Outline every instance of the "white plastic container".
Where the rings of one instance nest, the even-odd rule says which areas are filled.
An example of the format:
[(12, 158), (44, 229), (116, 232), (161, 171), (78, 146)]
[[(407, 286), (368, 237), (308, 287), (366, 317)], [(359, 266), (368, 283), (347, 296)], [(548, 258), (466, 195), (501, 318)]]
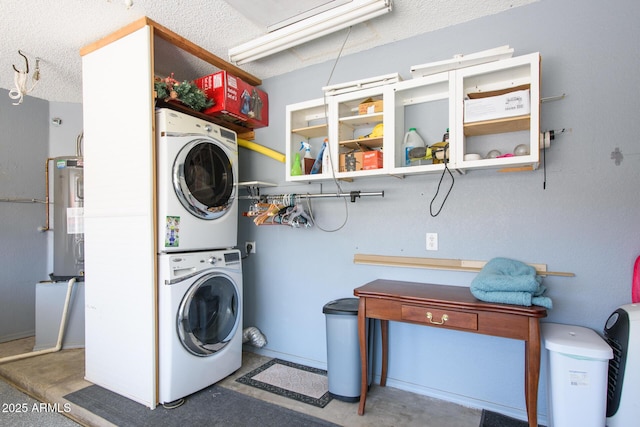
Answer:
[(541, 328), (544, 347), (549, 351), (547, 376), (548, 427), (604, 427), (606, 419), (606, 404), (608, 373), (608, 362), (613, 356), (612, 348), (594, 331), (583, 327), (551, 323), (542, 323)]
[(402, 147), (403, 151), (403, 162), (402, 166), (413, 166), (422, 164), (423, 160), (417, 160), (412, 162), (409, 156), (409, 153), (412, 149), (420, 147), (421, 148), (426, 148), (426, 143), (417, 132), (415, 128), (410, 128), (408, 132), (406, 133), (404, 138)]

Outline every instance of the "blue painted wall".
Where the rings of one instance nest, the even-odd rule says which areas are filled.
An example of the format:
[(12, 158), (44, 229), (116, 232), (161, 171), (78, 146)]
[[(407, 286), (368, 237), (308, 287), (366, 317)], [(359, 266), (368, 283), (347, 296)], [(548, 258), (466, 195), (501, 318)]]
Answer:
[[(6, 89), (0, 89), (0, 199), (36, 199), (37, 203), (0, 202), (0, 260), (0, 342), (31, 336), (35, 334), (35, 283), (48, 279), (53, 267), (53, 232), (42, 232), (37, 229), (46, 225), (46, 211), (44, 203), (46, 193), (45, 176), (45, 161), (50, 157), (76, 155), (76, 138), (82, 130), (82, 104), (51, 102), (26, 95), (22, 104), (14, 107)], [(50, 119), (54, 117), (62, 118), (61, 126), (53, 126)], [(50, 173), (51, 187), (50, 202), (53, 203), (52, 176)], [(52, 215), (49, 228), (53, 229)]]
[[(364, 198), (353, 204), (331, 199), (312, 202), (318, 224), (327, 230), (337, 228), (347, 219), (346, 225), (336, 232), (275, 226), (256, 227), (249, 218), (241, 217), (239, 242), (257, 241), (257, 253), (244, 262), (245, 326), (256, 325), (267, 337), (269, 344), (258, 352), (321, 367), (326, 366), (325, 320), (321, 307), (332, 299), (351, 296), (355, 287), (377, 278), (383, 278), (468, 286), (475, 275), (468, 273), (354, 265), (354, 253), (484, 260), (500, 255), (528, 262), (545, 263), (550, 270), (576, 273), (574, 278), (549, 277), (544, 280), (554, 304), (547, 321), (591, 327), (600, 333), (609, 314), (619, 306), (630, 302), (632, 265), (640, 252), (640, 194), (640, 151), (638, 147), (640, 99), (640, 58), (638, 52), (640, 4), (629, 1), (608, 3), (592, 0), (577, 3), (567, 0), (543, 1), (339, 59), (331, 84), (398, 72), (408, 80), (410, 66), (448, 58), (458, 53), (469, 53), (508, 44), (520, 55), (538, 51), (542, 54), (542, 97), (566, 94), (566, 99), (542, 104), (542, 129), (572, 129), (558, 137), (546, 154), (546, 190), (543, 169), (532, 172), (503, 174), (492, 171), (473, 171), (464, 176), (456, 175), (454, 188), (438, 218), (430, 217), (429, 204), (439, 183), (437, 174), (404, 178), (376, 177), (341, 183), (342, 190), (385, 191), (385, 198)], [(523, 342), (393, 323), (390, 328), (389, 385), (524, 417)], [(256, 142), (285, 153), (285, 105), (323, 96), (320, 88), (327, 84), (333, 61), (265, 80), (263, 86), (270, 96), (270, 127), (256, 130)], [(263, 193), (336, 192), (334, 183), (304, 185), (285, 183), (285, 165), (243, 149), (240, 156), (241, 181), (260, 180), (278, 183), (280, 187), (263, 189)], [(425, 232), (439, 233), (439, 251), (425, 251)], [(539, 410), (543, 418), (546, 413), (545, 381), (542, 377)], [(610, 154), (618, 147), (625, 158), (617, 166)], [(248, 210), (248, 202), (242, 201), (241, 210)]]

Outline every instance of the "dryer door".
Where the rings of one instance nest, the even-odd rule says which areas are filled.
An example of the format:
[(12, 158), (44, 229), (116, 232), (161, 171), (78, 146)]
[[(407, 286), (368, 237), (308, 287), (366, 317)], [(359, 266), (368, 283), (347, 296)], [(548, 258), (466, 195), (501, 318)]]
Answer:
[(223, 144), (213, 140), (204, 138), (194, 140), (185, 145), (177, 155), (174, 163), (172, 180), (175, 192), (182, 205), (191, 213), (197, 217), (208, 220), (217, 219), (224, 215), (231, 207), (235, 197), (236, 188), (234, 180), (233, 164), (228, 153)]
[(207, 356), (215, 353), (223, 349), (235, 334), (240, 322), (239, 296), (237, 287), (229, 277), (220, 273), (211, 273), (205, 275), (194, 282), (182, 300), (177, 315), (177, 328), (181, 342), (188, 351), (197, 356)]

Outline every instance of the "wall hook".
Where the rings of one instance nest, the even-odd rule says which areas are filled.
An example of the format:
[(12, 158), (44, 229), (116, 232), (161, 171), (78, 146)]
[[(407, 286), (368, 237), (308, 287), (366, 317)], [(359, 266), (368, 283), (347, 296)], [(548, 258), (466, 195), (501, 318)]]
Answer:
[(611, 159), (614, 160), (616, 166), (618, 166), (620, 165), (622, 161), (624, 156), (623, 155), (619, 148), (620, 147), (616, 147), (614, 151), (611, 152)]
[[(29, 72), (29, 62), (27, 57), (23, 54), (21, 50), (18, 50), (18, 54), (22, 56), (24, 58), (26, 66), (26, 71), (23, 72), (26, 74), (30, 73)], [(17, 69), (15, 65), (13, 65), (13, 69), (18, 73), (23, 73)]]
[(13, 68), (15, 72), (14, 78), (15, 88), (9, 91), (9, 97), (17, 101), (12, 104), (17, 105), (22, 104), (24, 96), (32, 91), (37, 84), (40, 78), (40, 68), (39, 66), (40, 58), (36, 58), (36, 68), (31, 76), (32, 84), (30, 88), (28, 86), (29, 70), (30, 70), (28, 57), (20, 50), (18, 50), (18, 54), (24, 58), (25, 62), (26, 70), (24, 71), (19, 70), (14, 64)]

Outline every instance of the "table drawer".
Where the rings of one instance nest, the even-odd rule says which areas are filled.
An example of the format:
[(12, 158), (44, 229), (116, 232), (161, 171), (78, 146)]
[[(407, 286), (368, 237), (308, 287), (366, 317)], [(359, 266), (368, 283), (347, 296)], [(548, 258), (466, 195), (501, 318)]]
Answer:
[(402, 305), (401, 314), (404, 321), (416, 322), (427, 325), (436, 326), (442, 326), (465, 330), (478, 331), (478, 317), (477, 313), (464, 312), (446, 309), (423, 306)]

